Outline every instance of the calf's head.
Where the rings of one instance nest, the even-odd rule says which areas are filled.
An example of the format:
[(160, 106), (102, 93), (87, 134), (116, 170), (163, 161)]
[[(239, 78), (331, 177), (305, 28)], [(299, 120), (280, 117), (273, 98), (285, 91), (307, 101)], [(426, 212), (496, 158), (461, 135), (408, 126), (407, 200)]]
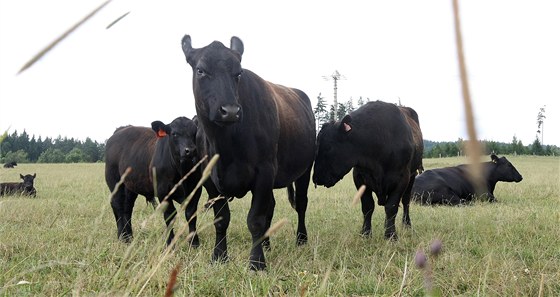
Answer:
[(197, 127), (193, 121), (185, 117), (178, 117), (169, 124), (165, 124), (160, 121), (154, 121), (151, 125), (157, 136), (160, 140), (167, 141), (172, 155), (174, 159), (178, 160), (182, 163), (187, 163), (191, 165), (197, 162), (196, 157), (197, 157), (196, 148), (196, 137)]
[(327, 187), (332, 187), (350, 171), (355, 164), (356, 157), (355, 151), (352, 147), (351, 139), (352, 135), (351, 117), (347, 114), (342, 121), (326, 123), (322, 126), (317, 138), (317, 148), (313, 176), (313, 182), (317, 185), (323, 185)]
[(493, 173), (496, 180), (506, 182), (519, 182), (523, 180), (522, 176), (512, 164), (504, 157), (500, 158), (493, 154), (491, 156), (492, 162), (496, 165)]
[(35, 173), (32, 175), (28, 174), (24, 176), (25, 175), (20, 174), (20, 178), (23, 180), (23, 184), (26, 191), (30, 191), (33, 189), (34, 185), (34, 178), (36, 177), (36, 173)]
[(234, 123), (240, 120), (242, 115), (242, 109), (239, 103), (239, 96), (238, 92), (239, 84), (242, 74), (241, 59), (244, 49), (242, 41), (237, 37), (232, 37), (231, 40), (230, 48), (225, 47), (222, 43), (215, 41), (203, 48), (194, 49), (191, 44), (191, 39), (189, 35), (185, 35), (182, 40), (182, 48), (188, 63), (192, 68), (193, 74), (193, 90), (197, 114), (205, 125), (213, 123), (219, 126), (223, 126)]

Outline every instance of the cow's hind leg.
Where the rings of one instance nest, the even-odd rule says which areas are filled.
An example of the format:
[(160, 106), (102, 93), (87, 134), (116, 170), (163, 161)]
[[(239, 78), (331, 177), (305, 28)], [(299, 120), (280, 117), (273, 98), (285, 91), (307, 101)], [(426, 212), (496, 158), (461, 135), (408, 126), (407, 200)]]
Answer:
[(415, 175), (411, 175), (408, 185), (405, 192), (402, 197), (403, 213), (402, 221), (404, 226), (407, 227), (411, 227), (411, 222), (409, 212), (410, 203), (411, 199), (411, 193), (412, 189), (415, 179)]
[(117, 234), (119, 239), (127, 243), (131, 241), (133, 236), (131, 218), (135, 200), (136, 200), (138, 194), (132, 192), (124, 188), (120, 188), (111, 199), (111, 204), (116, 221), (117, 225), (118, 232)]
[(308, 191), (311, 173), (311, 166), (308, 171), (295, 182), (295, 208), (298, 215), (298, 223), (296, 239), (296, 244), (301, 245), (306, 244), (308, 240), (308, 236), (305, 221), (306, 217), (306, 213), (308, 202)]

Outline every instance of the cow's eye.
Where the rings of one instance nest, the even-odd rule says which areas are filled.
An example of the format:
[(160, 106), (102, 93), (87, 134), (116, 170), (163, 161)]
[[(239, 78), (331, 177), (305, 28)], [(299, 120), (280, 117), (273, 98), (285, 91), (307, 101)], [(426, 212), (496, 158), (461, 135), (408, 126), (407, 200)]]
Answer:
[(196, 72), (198, 76), (203, 76), (205, 75), (205, 71), (203, 69), (199, 68), (198, 69), (197, 67)]
[(172, 136), (174, 137), (178, 137), (178, 134), (176, 132), (172, 132)]
[(243, 72), (241, 71), (235, 75), (235, 79), (238, 80), (241, 78)]

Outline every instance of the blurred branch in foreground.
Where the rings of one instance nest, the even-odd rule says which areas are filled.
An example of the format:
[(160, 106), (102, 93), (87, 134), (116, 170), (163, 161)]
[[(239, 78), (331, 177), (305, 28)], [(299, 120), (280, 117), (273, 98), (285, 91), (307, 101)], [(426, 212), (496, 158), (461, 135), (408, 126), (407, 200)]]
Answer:
[(93, 16), (110, 2), (113, 0), (107, 0), (102, 4), (69, 29), (51, 43), (37, 54), (22, 67), (17, 74), (19, 74), (26, 70), (43, 57), (47, 53), (54, 48), (57, 44), (63, 40), (70, 34)]

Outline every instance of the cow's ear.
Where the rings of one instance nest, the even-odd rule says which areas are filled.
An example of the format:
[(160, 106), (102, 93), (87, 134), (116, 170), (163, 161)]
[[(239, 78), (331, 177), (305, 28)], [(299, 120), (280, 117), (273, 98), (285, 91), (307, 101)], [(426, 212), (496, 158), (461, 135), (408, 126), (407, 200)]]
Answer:
[(184, 35), (181, 42), (183, 53), (187, 56), (193, 48), (192, 47), (191, 39), (190, 35)]
[(37, 177), (36, 176), (36, 173), (34, 173), (33, 178)]
[(24, 177), (21, 173), (20, 175), (20, 178), (23, 179), (24, 179)]
[(233, 36), (232, 38), (231, 36), (230, 47), (231, 49), (237, 52), (242, 56), (244, 51), (244, 47), (243, 43), (239, 37)]
[(499, 159), (495, 154), (491, 154), (491, 158), (492, 162), (497, 163)]
[(346, 115), (341, 121), (340, 128), (342, 132), (347, 133), (351, 131), (352, 129), (352, 125), (351, 123), (352, 119), (350, 115)]
[(191, 38), (190, 35), (185, 35), (182, 39), (181, 43), (184, 54), (188, 63), (191, 64), (192, 60), (192, 54), (193, 50), (191, 42)]
[(158, 138), (164, 137), (167, 135), (166, 130), (166, 126), (163, 122), (159, 121), (153, 121), (151, 125), (153, 130)]

